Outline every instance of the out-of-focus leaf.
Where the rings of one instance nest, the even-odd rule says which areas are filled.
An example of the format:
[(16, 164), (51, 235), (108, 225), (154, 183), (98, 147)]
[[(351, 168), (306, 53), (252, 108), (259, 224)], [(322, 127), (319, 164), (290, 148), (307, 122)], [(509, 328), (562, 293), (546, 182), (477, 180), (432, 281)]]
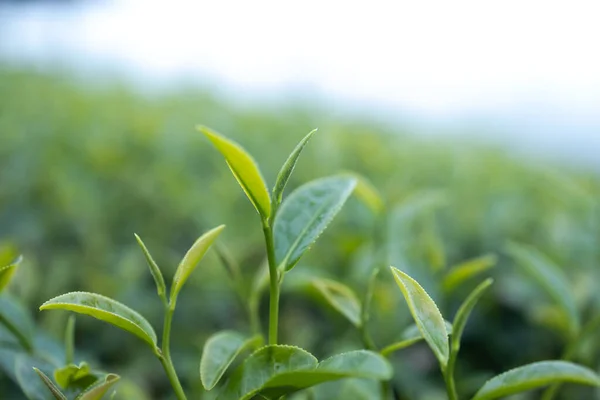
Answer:
[(34, 370), (38, 375), (42, 381), (50, 391), (56, 400), (67, 400), (67, 398), (54, 383), (48, 376), (38, 369), (34, 367)]
[[(380, 354), (387, 357), (392, 353), (396, 351), (401, 350), (412, 345), (417, 343), (424, 339), (424, 338), (419, 328), (415, 323), (404, 330), (401, 336), (401, 340), (397, 342), (391, 344), (387, 346), (380, 351)], [(448, 335), (453, 334), (453, 326), (449, 321), (445, 321), (446, 328)]]
[(75, 340), (75, 325), (76, 319), (75, 315), (70, 315), (67, 321), (65, 332), (65, 355), (66, 363), (70, 364), (74, 362)]
[(356, 187), (354, 191), (354, 195), (360, 200), (376, 215), (381, 213), (384, 209), (384, 202), (382, 197), (379, 192), (368, 179), (361, 175), (352, 173), (352, 174), (357, 180)]
[(33, 346), (34, 323), (31, 317), (21, 304), (5, 294), (0, 295), (0, 324), (4, 325), (19, 341), (21, 345), (24, 349), (31, 350)]
[(333, 176), (319, 179), (308, 183), (295, 190), (283, 203), (274, 223), (275, 254), (278, 265), (288, 271), (294, 267), (300, 258), (316, 240), (339, 211), (352, 192), (356, 184), (356, 180), (348, 176)]
[(157, 294), (161, 299), (166, 300), (166, 287), (163, 275), (159, 267), (148, 250), (141, 238), (136, 234), (134, 234), (137, 242), (143, 252), (157, 288)]
[(170, 297), (171, 307), (174, 307), (178, 295), (181, 289), (202, 258), (225, 227), (225, 225), (221, 225), (205, 233), (199, 238), (196, 241), (188, 251), (180, 263), (174, 277)]
[(77, 396), (75, 400), (101, 400), (111, 387), (115, 385), (120, 378), (117, 374), (107, 374), (105, 378), (96, 383)]
[(580, 319), (575, 300), (568, 284), (569, 281), (563, 271), (545, 256), (537, 250), (532, 247), (510, 242), (507, 246), (507, 251), (540, 285), (564, 311), (569, 318), (570, 328), (571, 335), (576, 335), (580, 328)]
[(297, 145), (287, 159), (278, 174), (272, 193), (275, 204), (281, 204), (283, 193), (289, 179), (304, 148), (317, 129), (314, 129), (305, 136)]
[(301, 349), (288, 346), (266, 346), (259, 350), (248, 358), (236, 371), (227, 384), (224, 390), (218, 398), (220, 400), (247, 400), (259, 395), (268, 399), (277, 399), (284, 395), (292, 393), (325, 382), (351, 377), (355, 377), (382, 380), (390, 379), (392, 374), (391, 366), (384, 358), (377, 354), (369, 351), (361, 350), (336, 355), (319, 363), (313, 356)]
[(517, 393), (549, 385), (554, 383), (569, 382), (585, 385), (600, 386), (600, 378), (596, 373), (589, 369), (569, 362), (561, 361), (542, 361), (516, 368), (499, 375), (486, 382), (473, 398), (473, 400), (490, 400), (505, 397)]
[(462, 335), (468, 319), (474, 307), (480, 298), (493, 282), (493, 279), (487, 279), (475, 288), (461, 305), (456, 314), (453, 325), (453, 330), (451, 340), (452, 351), (458, 352)]
[(227, 369), (239, 354), (247, 349), (258, 346), (262, 340), (261, 336), (248, 337), (235, 331), (222, 331), (210, 337), (205, 343), (200, 364), (200, 376), (203, 387), (207, 390), (211, 390), (219, 381)]
[(497, 255), (489, 254), (469, 260), (452, 267), (444, 277), (442, 283), (443, 288), (446, 292), (450, 292), (467, 280), (475, 276), (492, 268), (497, 262)]
[(349, 320), (353, 325), (358, 327), (361, 326), (361, 305), (354, 291), (342, 283), (327, 279), (316, 279), (311, 282), (327, 302), (331, 306)]
[(27, 355), (20, 355), (16, 360), (14, 368), (15, 368), (15, 372), (16, 380), (22, 391), (29, 400), (48, 400), (53, 395), (34, 369), (34, 366), (45, 373), (52, 367), (49, 364), (37, 358)]
[(122, 304), (112, 299), (95, 293), (79, 292), (73, 292), (61, 295), (47, 301), (40, 308), (40, 310), (61, 309), (75, 312), (81, 314), (88, 315), (121, 328), (139, 337), (151, 346), (153, 350), (156, 348), (157, 337), (155, 331), (147, 320), (137, 312)]
[(265, 182), (255, 161), (240, 145), (205, 127), (199, 125), (198, 130), (206, 136), (223, 156), (236, 179), (246, 194), (261, 216), (265, 220), (269, 219), (271, 212), (271, 199)]
[(7, 286), (15, 272), (18, 266), (22, 262), (22, 257), (20, 256), (8, 265), (4, 266), (0, 265), (0, 292)]
[(440, 362), (442, 366), (447, 365), (449, 354), (448, 334), (446, 329), (445, 322), (436, 304), (421, 286), (413, 279), (403, 272), (391, 266), (391, 271), (407, 302), (410, 311), (416, 323), (424, 338), (427, 342)]

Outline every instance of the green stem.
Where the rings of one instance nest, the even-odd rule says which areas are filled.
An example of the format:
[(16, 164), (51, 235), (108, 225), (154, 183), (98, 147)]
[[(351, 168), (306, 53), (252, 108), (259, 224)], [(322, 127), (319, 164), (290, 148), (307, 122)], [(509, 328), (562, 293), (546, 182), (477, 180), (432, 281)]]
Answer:
[(159, 358), (170, 382), (174, 390), (178, 400), (187, 400), (185, 393), (182, 387), (173, 364), (170, 353), (170, 336), (172, 319), (175, 308), (175, 304), (174, 302), (167, 307), (166, 306), (162, 341), (162, 354), (159, 354)]
[(450, 400), (458, 400), (458, 397), (455, 385), (454, 374), (456, 360), (458, 352), (458, 348), (452, 348), (450, 354), (447, 365), (444, 369), (442, 366), (442, 371), (445, 381), (448, 398)]
[(269, 323), (269, 334), (268, 341), (270, 345), (275, 345), (278, 341), (278, 323), (279, 301), (279, 294), (280, 290), (277, 267), (275, 259), (275, 253), (273, 235), (273, 231), (271, 225), (267, 223), (263, 224), (263, 229), (265, 240), (270, 278), (270, 300)]

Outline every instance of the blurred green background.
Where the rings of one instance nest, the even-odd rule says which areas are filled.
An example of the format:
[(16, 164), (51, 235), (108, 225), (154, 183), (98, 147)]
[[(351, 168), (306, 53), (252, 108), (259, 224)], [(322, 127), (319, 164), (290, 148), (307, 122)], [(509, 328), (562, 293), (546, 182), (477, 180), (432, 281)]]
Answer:
[[(412, 272), (438, 302), (448, 319), (478, 280), (474, 279), (453, 293), (444, 293), (437, 284), (434, 270), (492, 252), (500, 257), (497, 267), (491, 271), (497, 282), (475, 311), (468, 325), (458, 371), (460, 390), (473, 391), (490, 375), (529, 362), (560, 357), (563, 339), (547, 317), (552, 301), (503, 253), (507, 239), (535, 245), (565, 270), (585, 320), (600, 309), (600, 219), (598, 205), (600, 182), (595, 171), (571, 168), (464, 138), (419, 136), (408, 130), (363, 119), (335, 118), (302, 104), (282, 106), (238, 106), (203, 91), (182, 87), (161, 94), (145, 95), (114, 82), (87, 88), (59, 73), (41, 73), (4, 67), (0, 72), (0, 240), (3, 246), (15, 246), (25, 259), (8, 290), (33, 314), (41, 330), (60, 341), (67, 313), (40, 313), (36, 310), (43, 301), (67, 291), (91, 291), (111, 296), (139, 311), (157, 327), (161, 325), (161, 310), (153, 282), (132, 234), (139, 233), (169, 280), (185, 251), (202, 232), (221, 223), (228, 225), (221, 239), (250, 281), (265, 258), (259, 219), (218, 154), (193, 127), (201, 122), (235, 139), (256, 157), (270, 186), (282, 162), (300, 138), (317, 126), (320, 130), (307, 147), (290, 183), (291, 189), (306, 181), (340, 171), (355, 171), (370, 180), (385, 200), (390, 230), (388, 262)], [(285, 283), (281, 307), (282, 341), (307, 348), (320, 358), (341, 349), (360, 348), (359, 337), (342, 317), (322, 305), (307, 284), (309, 276), (338, 278), (362, 294), (367, 276), (377, 263), (376, 215), (354, 197)], [(248, 324), (223, 268), (213, 252), (199, 266), (179, 298), (172, 337), (174, 362), (185, 384), (201, 397), (198, 369), (202, 345), (209, 334), (224, 328), (248, 330)], [(126, 398), (168, 399), (170, 391), (160, 365), (142, 342), (124, 332), (89, 318), (77, 319), (76, 342), (79, 353), (97, 367), (120, 374), (141, 391)], [(445, 398), (434, 358), (424, 344), (393, 355), (396, 385), (407, 399)], [(378, 346), (396, 340), (410, 321), (406, 306), (390, 274), (379, 277), (370, 329)], [(579, 360), (596, 370), (600, 359), (598, 337), (582, 349)], [(22, 395), (6, 374), (0, 373), (0, 398), (17, 400)], [(568, 387), (561, 393), (564, 399), (592, 398), (592, 390)]]

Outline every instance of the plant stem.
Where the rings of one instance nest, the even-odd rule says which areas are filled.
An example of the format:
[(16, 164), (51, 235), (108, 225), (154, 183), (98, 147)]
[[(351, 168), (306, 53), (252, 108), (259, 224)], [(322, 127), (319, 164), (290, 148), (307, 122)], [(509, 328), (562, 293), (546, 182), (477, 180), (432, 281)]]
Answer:
[(179, 400), (187, 400), (185, 393), (183, 390), (172, 361), (170, 353), (170, 336), (172, 319), (175, 308), (175, 304), (173, 303), (166, 306), (162, 341), (162, 354), (159, 354), (159, 358), (178, 399)]
[(278, 340), (278, 322), (279, 300), (279, 293), (280, 291), (277, 267), (275, 259), (275, 253), (272, 226), (268, 223), (263, 223), (263, 231), (265, 239), (270, 279), (270, 300), (269, 323), (269, 333), (268, 342), (271, 346), (277, 344)]
[(446, 385), (447, 394), (449, 400), (458, 400), (458, 397), (455, 385), (454, 374), (455, 367), (458, 350), (458, 348), (454, 349), (455, 348), (451, 349), (449, 358), (446, 367), (442, 367), (442, 371)]

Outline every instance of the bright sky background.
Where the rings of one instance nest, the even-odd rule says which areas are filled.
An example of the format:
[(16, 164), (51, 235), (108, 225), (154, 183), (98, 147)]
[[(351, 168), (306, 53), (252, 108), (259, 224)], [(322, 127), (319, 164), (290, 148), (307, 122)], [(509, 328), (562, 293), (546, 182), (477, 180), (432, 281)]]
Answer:
[(591, 145), (600, 155), (600, 1), (481, 1), (344, 1), (308, 0), (300, 2), (258, 0), (252, 1), (169, 1), (122, 0), (103, 2), (86, 1), (55, 7), (31, 6), (0, 10), (0, 56), (15, 59), (24, 58), (38, 62), (51, 60), (122, 71), (132, 77), (161, 82), (192, 77), (246, 96), (265, 96), (289, 93), (315, 94), (330, 101), (426, 119), (447, 121), (465, 119), (489, 121), (493, 128), (505, 129), (514, 135), (532, 137), (559, 146), (581, 141), (587, 150)]

